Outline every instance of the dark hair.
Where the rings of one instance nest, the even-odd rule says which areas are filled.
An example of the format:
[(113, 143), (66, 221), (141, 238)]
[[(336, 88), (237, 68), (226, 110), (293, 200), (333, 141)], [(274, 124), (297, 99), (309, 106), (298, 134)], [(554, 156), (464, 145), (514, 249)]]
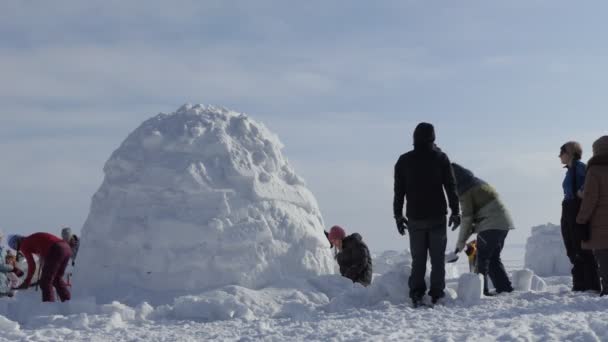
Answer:
[(569, 141), (562, 145), (560, 149), (560, 155), (566, 153), (570, 154), (574, 160), (579, 160), (582, 158), (582, 154), (583, 152), (580, 143), (579, 143), (575, 141)]

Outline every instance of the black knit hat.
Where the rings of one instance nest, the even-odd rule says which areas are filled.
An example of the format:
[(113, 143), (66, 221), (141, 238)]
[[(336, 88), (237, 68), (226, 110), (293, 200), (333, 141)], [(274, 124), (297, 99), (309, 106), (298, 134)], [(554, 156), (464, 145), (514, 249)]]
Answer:
[(435, 132), (433, 125), (429, 123), (421, 122), (423, 123), (419, 123), (415, 129), (413, 137), (414, 141), (414, 145), (423, 144), (433, 143), (436, 139)]

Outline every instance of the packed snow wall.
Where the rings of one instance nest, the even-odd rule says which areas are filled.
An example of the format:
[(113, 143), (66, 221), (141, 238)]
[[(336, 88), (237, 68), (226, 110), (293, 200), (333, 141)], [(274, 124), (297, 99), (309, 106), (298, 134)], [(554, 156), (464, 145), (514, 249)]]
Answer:
[(185, 105), (174, 113), (158, 115), (146, 121), (132, 133), (112, 155), (104, 167), (105, 179), (92, 200), (90, 212), (82, 231), (82, 245), (73, 286), (92, 294), (105, 293), (107, 298), (131, 296), (142, 291), (185, 293), (234, 284), (257, 289), (280, 279), (334, 273), (334, 263), (323, 230), (323, 221), (315, 198), (281, 153), (282, 143), (266, 127), (243, 114), (216, 107)]
[(542, 225), (531, 228), (531, 235), (527, 240), (525, 258), (525, 267), (530, 269), (540, 276), (544, 277), (549, 276), (570, 275), (571, 264), (567, 256), (562, 237), (560, 226), (554, 225), (549, 223), (546, 225)]

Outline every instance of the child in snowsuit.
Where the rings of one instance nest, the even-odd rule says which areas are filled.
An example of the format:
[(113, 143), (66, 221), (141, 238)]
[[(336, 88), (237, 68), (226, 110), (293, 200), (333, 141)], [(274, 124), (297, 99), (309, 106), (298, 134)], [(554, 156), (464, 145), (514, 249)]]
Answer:
[(371, 285), (372, 277), (372, 261), (369, 251), (360, 234), (356, 233), (346, 236), (344, 229), (338, 226), (333, 226), (328, 233), (328, 238), (330, 242), (337, 249), (336, 259), (339, 265), (341, 275), (365, 286)]
[(9, 240), (9, 246), (17, 251), (21, 252), (27, 260), (28, 268), (27, 276), (19, 289), (27, 289), (32, 279), (36, 266), (33, 256), (34, 254), (38, 255), (41, 265), (41, 275), (38, 282), (42, 292), (42, 302), (55, 302), (55, 296), (53, 286), (62, 302), (72, 299), (67, 284), (63, 279), (64, 273), (72, 253), (70, 246), (60, 238), (49, 233), (39, 232), (26, 237), (15, 235), (11, 236)]

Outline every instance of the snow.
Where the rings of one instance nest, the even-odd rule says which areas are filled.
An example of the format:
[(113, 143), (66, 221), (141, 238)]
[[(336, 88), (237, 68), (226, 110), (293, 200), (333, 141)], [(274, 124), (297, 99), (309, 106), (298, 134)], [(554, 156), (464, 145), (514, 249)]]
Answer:
[(542, 278), (537, 275), (533, 275), (531, 279), (531, 290), (534, 291), (539, 292), (543, 292), (547, 290), (547, 283)]
[(532, 279), (534, 275), (532, 271), (528, 269), (523, 270), (515, 271), (512, 276), (512, 284), (514, 289), (520, 291), (530, 291), (532, 287)]
[(465, 304), (470, 305), (478, 303), (482, 299), (483, 295), (483, 279), (482, 275), (478, 274), (470, 273), (466, 273), (459, 278), (458, 283), (457, 298)]
[(548, 223), (549, 224), (533, 227), (531, 231), (531, 235), (527, 240), (525, 256), (525, 267), (533, 271), (537, 274), (544, 277), (549, 276), (570, 275), (571, 269), (571, 264), (566, 253), (561, 234), (561, 229), (559, 226)]
[(305, 278), (316, 275), (334, 273), (335, 265), (323, 233), (324, 224), (315, 198), (281, 153), (282, 145), (277, 137), (264, 126), (243, 114), (216, 107), (184, 105), (174, 113), (158, 115), (146, 121), (128, 136), (107, 162), (104, 169), (105, 180), (93, 198), (89, 215), (82, 231), (82, 246), (78, 262), (87, 266), (76, 271), (74, 282), (84, 295), (94, 294), (102, 303), (117, 299), (134, 304), (143, 301), (160, 304), (168, 303), (178, 295), (194, 294), (228, 285), (239, 285), (249, 288), (260, 288), (287, 278)]
[[(381, 299), (372, 288), (363, 288), (335, 275), (315, 276), (317, 283), (307, 282), (299, 290), (287, 291), (288, 286), (255, 290), (235, 286), (232, 290), (226, 289), (224, 298), (237, 298), (236, 304), (247, 304), (253, 315), (237, 315), (223, 320), (211, 320), (204, 316), (210, 296), (184, 297), (168, 305), (152, 306), (145, 303), (132, 307), (117, 302), (103, 305), (51, 305), (44, 309), (35, 306), (26, 293), (19, 293), (18, 299), (5, 299), (13, 306), (31, 309), (29, 316), (20, 321), (10, 316), (10, 310), (0, 315), (0, 340), (21, 341), (154, 341), (169, 340), (192, 341), (205, 340), (246, 341), (263, 340), (360, 341), (364, 340), (469, 341), (567, 340), (600, 341), (608, 339), (607, 312), (608, 299), (593, 293), (574, 293), (569, 290), (570, 277), (547, 277), (547, 292), (517, 291), (492, 297), (480, 297), (473, 303), (460, 299), (449, 298), (432, 309), (412, 309), (405, 293), (396, 290), (408, 288), (403, 281), (408, 272), (393, 269), (386, 272), (378, 284), (390, 285), (396, 292)], [(477, 279), (477, 285), (481, 286), (479, 275), (466, 274), (447, 283), (451, 289), (463, 279)], [(215, 308), (225, 313), (231, 311), (238, 313), (238, 307), (224, 305)], [(356, 305), (347, 305), (342, 299), (349, 295)], [(384, 276), (389, 274), (400, 275), (390, 280)], [(34, 292), (31, 296), (32, 301), (39, 294)]]

